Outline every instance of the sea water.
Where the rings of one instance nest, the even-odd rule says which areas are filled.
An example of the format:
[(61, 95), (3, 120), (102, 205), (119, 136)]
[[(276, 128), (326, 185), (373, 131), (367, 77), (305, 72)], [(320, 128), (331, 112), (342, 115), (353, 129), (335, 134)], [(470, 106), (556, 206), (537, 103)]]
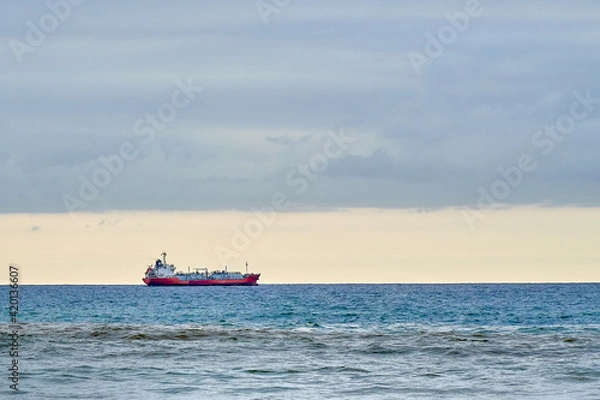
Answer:
[[(600, 398), (600, 284), (328, 285), (263, 285), (252, 287), (47, 286), (21, 286), (19, 294), (19, 391), (10, 390), (10, 357), (6, 346), (0, 358), (3, 373), (0, 398), (13, 394), (22, 399), (368, 399), (438, 398), (465, 399), (587, 399)], [(8, 286), (0, 289), (6, 304), (6, 317), (0, 327), (2, 341), (9, 344)]]

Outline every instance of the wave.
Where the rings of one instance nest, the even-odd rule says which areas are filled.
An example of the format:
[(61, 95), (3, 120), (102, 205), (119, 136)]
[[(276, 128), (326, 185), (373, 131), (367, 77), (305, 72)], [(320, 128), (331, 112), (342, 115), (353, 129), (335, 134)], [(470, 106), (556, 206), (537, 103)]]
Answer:
[[(581, 396), (565, 396), (565, 398), (593, 397), (585, 394), (596, 393), (600, 376), (593, 363), (600, 354), (600, 331), (598, 327), (580, 326), (565, 330), (560, 327), (493, 327), (425, 326), (410, 324), (380, 327), (353, 325), (337, 325), (289, 328), (250, 326), (229, 326), (205, 324), (184, 325), (69, 323), (22, 323), (23, 360), (30, 370), (36, 390), (48, 398), (46, 386), (55, 390), (59, 385), (75, 390), (92, 386), (104, 391), (108, 381), (120, 395), (135, 381), (162, 399), (166, 394), (182, 396), (178, 391), (189, 392), (191, 398), (211, 397), (206, 393), (216, 393), (230, 399), (233, 389), (256, 394), (260, 398), (288, 398), (286, 392), (303, 388), (314, 391), (317, 384), (321, 398), (332, 398), (336, 394), (345, 398), (398, 398), (399, 389), (407, 396), (434, 398), (444, 397), (529, 398), (538, 388), (522, 390), (533, 381), (543, 382), (557, 390), (572, 390)], [(8, 324), (0, 325), (0, 340), (8, 339)], [(274, 382), (286, 382), (286, 385), (274, 386)], [(298, 394), (297, 398), (312, 398)]]
[[(424, 347), (431, 343), (464, 344), (480, 344), (504, 342), (534, 341), (540, 344), (562, 343), (572, 345), (595, 343), (600, 342), (600, 326), (571, 326), (567, 328), (559, 326), (525, 327), (479, 327), (475, 328), (463, 327), (423, 326), (409, 324), (381, 327), (362, 327), (355, 325), (319, 326), (286, 328), (274, 327), (244, 327), (213, 325), (154, 325), (132, 324), (70, 323), (23, 323), (19, 334), (21, 339), (36, 338), (56, 338), (82, 340), (151, 341), (188, 341), (221, 340), (241, 341), (256, 340), (286, 340), (294, 342), (307, 342), (315, 345), (356, 340), (364, 340), (374, 343), (372, 352), (383, 352), (387, 350), (377, 347), (378, 343), (410, 343)], [(10, 328), (8, 324), (0, 324), (0, 339), (4, 340), (8, 338)]]

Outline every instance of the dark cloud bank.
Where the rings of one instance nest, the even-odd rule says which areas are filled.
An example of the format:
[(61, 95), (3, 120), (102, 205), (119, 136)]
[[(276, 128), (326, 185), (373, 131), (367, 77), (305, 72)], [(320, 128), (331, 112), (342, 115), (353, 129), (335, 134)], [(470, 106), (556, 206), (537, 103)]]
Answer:
[[(535, 168), (524, 172), (502, 201), (511, 204), (600, 205), (600, 166), (597, 153), (600, 142), (599, 25), (600, 4), (592, 1), (479, 2), (479, 13), (452, 36), (440, 39), (438, 34), (458, 22), (468, 3), (456, 1), (421, 4), (393, 0), (374, 3), (364, 1), (294, 2), (263, 19), (254, 1), (214, 2), (210, 6), (190, 1), (85, 2), (75, 5), (53, 31), (50, 19), (43, 38), (31, 45), (32, 25), (39, 27), (51, 9), (42, 3), (9, 2), (0, 18), (0, 171), (1, 212), (66, 212), (65, 198), (81, 200), (82, 182), (101, 182), (96, 191), (79, 210), (130, 209), (190, 210), (247, 209), (268, 203), (274, 192), (284, 192), (296, 203), (310, 207), (443, 207), (476, 204), (482, 189), (490, 193), (501, 176), (519, 163), (520, 156), (528, 155)], [(329, 132), (341, 130), (355, 139), (342, 157), (331, 160), (301, 194), (285, 177), (321, 153)], [(411, 63), (410, 53), (424, 55), (430, 61), (418, 71)], [(96, 171), (103, 168), (111, 174), (107, 177)]]

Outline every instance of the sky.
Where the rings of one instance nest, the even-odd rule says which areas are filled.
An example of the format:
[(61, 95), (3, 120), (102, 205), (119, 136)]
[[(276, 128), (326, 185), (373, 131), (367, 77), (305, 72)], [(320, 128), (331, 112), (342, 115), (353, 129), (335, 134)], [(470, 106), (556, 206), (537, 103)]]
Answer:
[[(600, 3), (592, 1), (432, 1), (424, 3), (397, 0), (363, 1), (236, 0), (227, 2), (50, 0), (6, 3), (0, 18), (0, 178), (0, 239), (7, 247), (5, 263), (29, 259), (37, 272), (44, 268), (44, 260), (30, 258), (37, 250), (17, 247), (16, 237), (43, 247), (42, 239), (62, 225), (72, 229), (59, 235), (87, 246), (97, 238), (89, 233), (111, 215), (123, 222), (110, 228), (139, 248), (140, 237), (168, 239), (166, 235), (121, 228), (144, 218), (151, 227), (168, 217), (181, 222), (210, 220), (215, 232), (232, 231), (231, 215), (242, 230), (258, 208), (288, 216), (308, 238), (344, 236), (367, 225), (376, 234), (380, 214), (421, 216), (421, 225), (434, 224), (421, 240), (439, 244), (440, 259), (456, 275), (392, 273), (383, 281), (522, 280), (569, 280), (562, 272), (547, 273), (537, 267), (544, 257), (531, 261), (532, 274), (506, 274), (498, 264), (486, 276), (460, 272), (456, 255), (486, 257), (486, 253), (461, 251), (451, 256), (437, 239), (436, 216), (456, 216), (456, 224), (446, 230), (466, 242), (496, 238), (489, 260), (523, 231), (520, 220), (530, 211), (534, 221), (554, 221), (540, 225), (540, 234), (571, 232), (585, 244), (600, 208), (600, 166), (596, 152), (600, 141), (599, 25)], [(232, 249), (228, 260), (241, 262), (250, 253), (265, 266), (277, 264), (274, 250), (288, 234), (281, 231), (263, 251)], [(588, 266), (600, 256), (591, 248), (568, 252), (578, 269), (572, 279), (598, 280)], [(192, 240), (179, 250), (184, 262), (191, 253), (217, 267), (227, 258), (214, 249), (218, 241), (204, 234), (212, 249), (196, 250)], [(284, 266), (264, 276), (274, 282), (307, 281)], [(386, 262), (410, 266), (410, 255), (391, 249), (379, 251)], [(338, 259), (380, 260), (352, 256), (361, 246), (333, 246)], [(63, 254), (64, 265), (82, 265), (90, 254)], [(324, 270), (335, 257), (326, 261), (315, 251), (310, 263)], [(260, 221), (266, 229), (260, 240), (285, 228)], [(43, 279), (54, 282), (68, 281), (71, 274), (63, 271)], [(497, 213), (514, 222), (512, 231), (498, 223)], [(403, 231), (386, 225), (382, 234), (403, 237)], [(569, 214), (580, 224), (578, 230), (569, 230)], [(105, 282), (93, 274), (77, 282)], [(330, 217), (332, 225), (324, 237), (322, 222)], [(117, 255), (133, 263), (124, 247)], [(496, 229), (498, 237), (485, 235), (481, 231)], [(326, 281), (347, 281), (330, 273)], [(362, 279), (353, 266), (353, 282)], [(348, 227), (344, 217), (360, 225)], [(152, 252), (168, 251), (157, 244)], [(356, 212), (370, 218), (354, 218)]]
[(187, 267), (205, 267), (223, 269), (219, 256), (224, 252), (237, 252), (226, 261), (229, 271), (245, 271), (245, 261), (249, 262), (249, 272), (262, 273), (258, 284), (291, 283), (441, 283), (464, 282), (577, 282), (600, 281), (600, 252), (597, 245), (597, 231), (600, 226), (600, 212), (586, 208), (558, 208), (550, 215), (543, 209), (536, 207), (517, 207), (493, 212), (473, 231), (466, 229), (461, 214), (449, 209), (424, 213), (398, 209), (347, 209), (330, 212), (279, 213), (270, 225), (265, 225), (260, 234), (240, 240), (236, 225), (244, 233), (243, 225), (255, 218), (253, 214), (238, 211), (170, 212), (124, 211), (99, 214), (80, 213), (71, 218), (56, 214), (17, 214), (3, 216), (2, 242), (11, 250), (1, 258), (19, 267), (21, 284), (142, 284), (143, 271), (166, 251), (168, 262), (187, 272)]

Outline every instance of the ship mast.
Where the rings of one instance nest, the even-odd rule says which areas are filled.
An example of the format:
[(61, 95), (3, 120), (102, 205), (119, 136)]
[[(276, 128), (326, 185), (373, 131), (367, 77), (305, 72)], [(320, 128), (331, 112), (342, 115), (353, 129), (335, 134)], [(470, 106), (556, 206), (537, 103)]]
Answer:
[(161, 255), (163, 259), (163, 263), (164, 265), (168, 264), (166, 263), (166, 259), (167, 253), (166, 252), (162, 252)]

